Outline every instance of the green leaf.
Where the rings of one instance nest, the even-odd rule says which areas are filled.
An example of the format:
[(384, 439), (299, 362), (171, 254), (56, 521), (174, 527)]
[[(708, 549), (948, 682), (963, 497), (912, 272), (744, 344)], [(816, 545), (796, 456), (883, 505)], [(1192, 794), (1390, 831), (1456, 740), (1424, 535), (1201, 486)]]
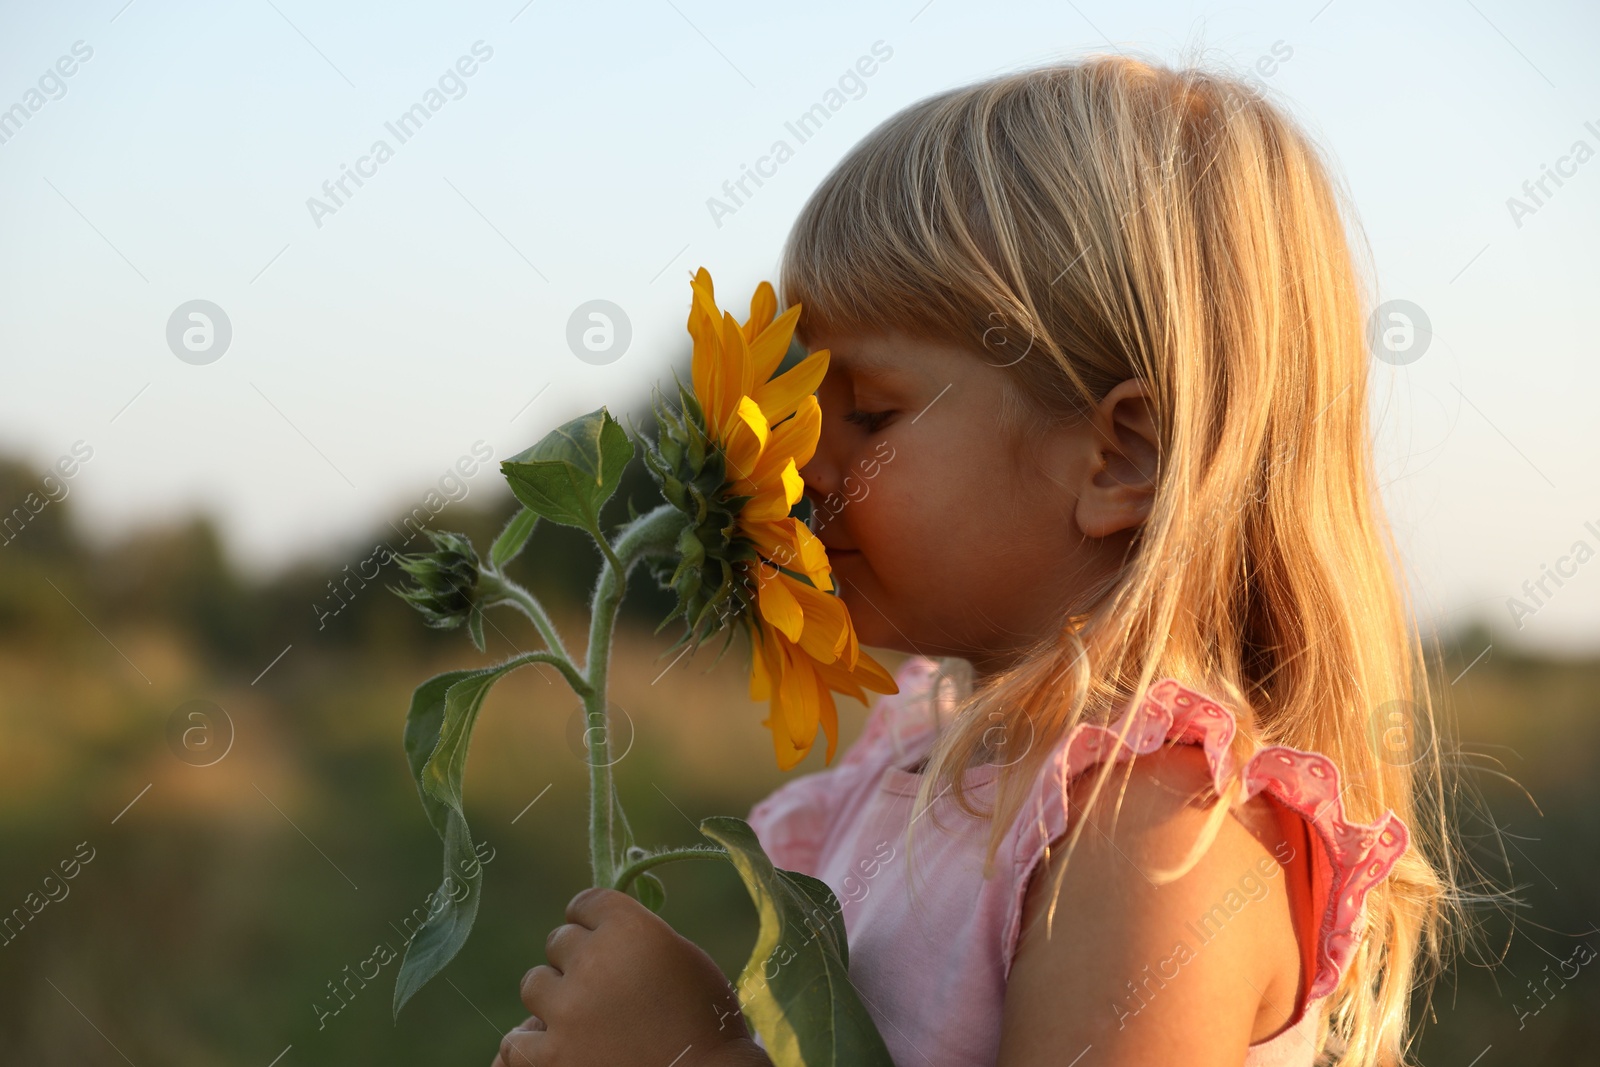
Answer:
[(468, 632), (473, 643), (479, 652), (486, 652), (486, 644), (483, 629), (483, 622), (484, 612), (481, 604), (475, 604), (468, 615)]
[(646, 871), (636, 875), (633, 883), (637, 897), (644, 905), (652, 911), (659, 914), (665, 900), (665, 891), (663, 883), (652, 872)]
[(767, 1053), (777, 1067), (894, 1067), (889, 1052), (849, 979), (846, 931), (837, 899), (825, 882), (801, 873), (775, 868), (763, 851), (752, 828), (741, 819), (715, 815), (700, 822), (701, 834), (724, 847), (755, 903), (759, 921), (757, 942), (736, 987), (745, 1018), (761, 1037)]
[[(395, 1016), (412, 996), (451, 961), (468, 937), (479, 906), (482, 875), (462, 807), (462, 781), (471, 733), (486, 695), (495, 682), (518, 667), (539, 660), (545, 653), (524, 653), (493, 667), (447, 672), (430, 679), (415, 689), (404, 732), (404, 748), (426, 815), (444, 845), (444, 875), (426, 920), (409, 942), (397, 976), (393, 1007)], [(467, 894), (458, 901), (456, 887), (465, 883)]]
[[(429, 917), (409, 941), (397, 977), (392, 1009), (395, 1017), (410, 997), (450, 961), (465, 941), (477, 912), (481, 889), (481, 866), (469, 861), (475, 854), (463, 815), (422, 787), (424, 768), (440, 739), (448, 691), (456, 684), (480, 672), (463, 670), (447, 672), (429, 679), (415, 690), (404, 729), (404, 748), (427, 818), (444, 844), (444, 876), (433, 899), (443, 902), (439, 911), (429, 910)], [(465, 898), (458, 901), (452, 887), (463, 880), (469, 888)], [(470, 865), (457, 871), (464, 859)]]
[(463, 817), (463, 779), (471, 734), (487, 693), (501, 677), (535, 659), (538, 654), (522, 654), (493, 667), (470, 671), (445, 692), (443, 716), (437, 745), (423, 766), (420, 777), (423, 789)]
[(500, 467), (516, 497), (530, 510), (551, 521), (598, 533), (600, 510), (618, 488), (624, 469), (635, 453), (635, 444), (604, 406), (554, 430), (534, 446), (502, 462)]
[(490, 554), (490, 564), (498, 572), (522, 551), (534, 530), (539, 517), (537, 513), (525, 507), (510, 519), (491, 547)]

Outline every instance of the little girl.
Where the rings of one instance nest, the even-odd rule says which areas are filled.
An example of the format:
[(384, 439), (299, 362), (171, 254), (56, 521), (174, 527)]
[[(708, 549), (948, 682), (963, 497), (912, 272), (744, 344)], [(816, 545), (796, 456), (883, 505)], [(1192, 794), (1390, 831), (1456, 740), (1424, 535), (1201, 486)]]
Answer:
[[(1406, 748), (1408, 716), (1428, 718), (1431, 698), (1374, 483), (1367, 417), (1366, 300), (1341, 221), (1342, 198), (1309, 138), (1249, 84), (1213, 73), (1100, 57), (1000, 77), (916, 103), (880, 126), (829, 174), (799, 217), (782, 263), (783, 305), (802, 304), (798, 338), (830, 353), (818, 450), (803, 471), (813, 519), (863, 644), (911, 654), (854, 743), (832, 767), (789, 782), (755, 806), (749, 820), (775, 865), (821, 877), (841, 901), (853, 985), (900, 1067), (1402, 1064), (1418, 957), (1435, 946), (1451, 885), (1437, 818), (1419, 810), (1438, 790), (1438, 755)], [(574, 899), (571, 959), (613, 945), (581, 984), (527, 1002), (570, 1010), (566, 1037), (515, 1030), (502, 1049), (575, 1050), (533, 1063), (633, 1062), (761, 1063), (760, 1043), (702, 1018), (724, 977), (623, 893), (588, 891)], [(583, 1046), (581, 1018), (608, 1035)]]

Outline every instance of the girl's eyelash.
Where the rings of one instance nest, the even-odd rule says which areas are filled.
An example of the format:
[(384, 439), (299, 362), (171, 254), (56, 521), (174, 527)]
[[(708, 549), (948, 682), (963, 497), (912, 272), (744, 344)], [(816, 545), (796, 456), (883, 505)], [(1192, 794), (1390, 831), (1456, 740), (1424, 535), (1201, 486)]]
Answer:
[(881, 421), (891, 415), (891, 411), (869, 412), (858, 410), (852, 410), (844, 415), (845, 420), (862, 426), (870, 432), (875, 431), (881, 425)]

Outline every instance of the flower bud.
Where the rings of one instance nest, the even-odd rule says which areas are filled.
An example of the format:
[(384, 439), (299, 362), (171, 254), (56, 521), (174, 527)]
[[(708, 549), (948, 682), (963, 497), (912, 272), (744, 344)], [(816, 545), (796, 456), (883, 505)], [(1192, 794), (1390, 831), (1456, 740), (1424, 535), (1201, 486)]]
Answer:
[(439, 629), (455, 629), (472, 613), (480, 578), (480, 560), (469, 539), (457, 533), (423, 529), (437, 551), (396, 556), (397, 563), (413, 580), (406, 588), (388, 587), (421, 612), (428, 626)]

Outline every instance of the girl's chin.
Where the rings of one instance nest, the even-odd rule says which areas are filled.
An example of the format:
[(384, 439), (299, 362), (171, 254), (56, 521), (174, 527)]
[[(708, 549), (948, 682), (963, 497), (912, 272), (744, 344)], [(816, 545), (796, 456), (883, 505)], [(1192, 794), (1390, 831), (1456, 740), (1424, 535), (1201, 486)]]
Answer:
[[(871, 585), (860, 576), (860, 553), (838, 553), (845, 562), (845, 566), (835, 571), (833, 577), (838, 596), (847, 609), (860, 644), (885, 649), (896, 649), (907, 641), (899, 629), (874, 606), (874, 601), (881, 602), (882, 596), (875, 593), (863, 595), (860, 588)], [(830, 552), (830, 562), (835, 555)]]
[(891, 649), (905, 643), (905, 639), (875, 608), (854, 596), (847, 590), (840, 595), (848, 611), (860, 645), (886, 649)]

